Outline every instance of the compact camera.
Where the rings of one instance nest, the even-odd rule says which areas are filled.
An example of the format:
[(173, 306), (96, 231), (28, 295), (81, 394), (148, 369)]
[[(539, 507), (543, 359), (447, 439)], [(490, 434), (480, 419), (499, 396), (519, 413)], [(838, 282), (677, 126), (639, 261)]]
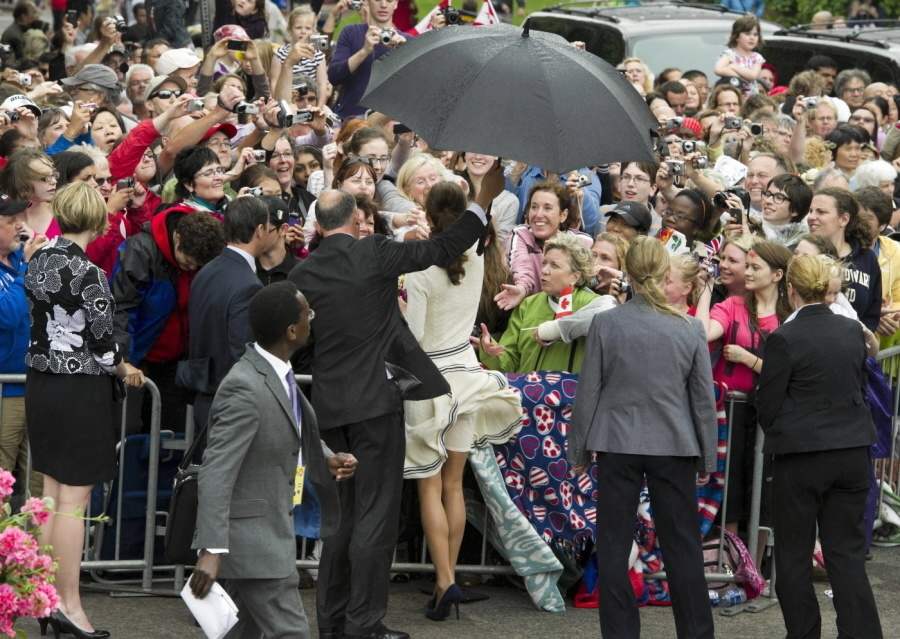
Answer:
[(810, 97), (805, 97), (803, 100), (803, 104), (806, 109), (815, 109), (818, 105), (819, 101), (819, 97), (815, 96)]
[(194, 98), (187, 102), (187, 106), (186, 108), (187, 112), (198, 112), (204, 110), (205, 106), (204, 100), (201, 98)]
[(709, 162), (707, 157), (702, 156), (700, 157), (696, 157), (692, 159), (692, 165), (695, 170), (705, 169), (708, 168)]
[(673, 176), (685, 176), (685, 170), (684, 161), (680, 160), (666, 160), (665, 163), (669, 168), (670, 172)]
[(266, 151), (263, 149), (254, 149), (253, 151), (252, 158), (254, 162), (261, 163), (265, 162), (266, 158)]
[(81, 107), (88, 110), (89, 112), (93, 113), (97, 108), (97, 104), (92, 102), (82, 103)]
[(259, 197), (263, 195), (263, 189), (260, 185), (256, 187), (248, 188), (247, 194), (253, 197)]
[(591, 184), (592, 181), (590, 176), (585, 174), (579, 174), (576, 184), (577, 188), (583, 188)]
[(762, 124), (758, 123), (750, 123), (749, 127), (751, 134), (755, 136), (759, 136), (764, 134), (764, 128)]
[(627, 278), (624, 277), (618, 280), (619, 293), (629, 296), (633, 293), (633, 289), (630, 283)]
[(16, 73), (17, 80), (22, 86), (26, 87), (30, 87), (32, 84), (32, 80), (30, 74)]
[(680, 142), (680, 146), (683, 153), (694, 153), (697, 149), (696, 142), (692, 140), (683, 140)]
[(713, 202), (716, 207), (724, 209), (730, 207), (726, 199), (728, 194), (733, 194), (738, 196), (741, 201), (744, 208), (747, 209), (750, 207), (750, 195), (742, 186), (733, 186), (727, 188), (723, 191), (716, 193), (713, 198)]
[(388, 46), (392, 41), (394, 37), (394, 31), (390, 29), (380, 29), (380, 41), (382, 45)]
[(300, 124), (309, 122), (314, 119), (314, 115), (307, 109), (303, 109), (298, 111), (293, 117), (293, 124)]
[(234, 113), (239, 114), (254, 115), (259, 114), (259, 106), (253, 103), (247, 102), (241, 102), (234, 106), (233, 111)]
[(319, 51), (326, 52), (330, 49), (330, 45), (328, 36), (324, 35), (313, 35), (309, 37), (309, 42), (313, 47)]
[(682, 127), (683, 123), (683, 117), (673, 117), (675, 118), (670, 118), (665, 121), (664, 127), (666, 131), (673, 131), (678, 129)]
[(124, 18), (120, 15), (116, 15), (114, 18), (116, 31), (120, 33), (124, 33), (129, 28)]
[(4, 112), (8, 118), (11, 124), (14, 124), (18, 122), (20, 118), (20, 114), (14, 110)]
[(130, 177), (117, 180), (116, 189), (117, 191), (132, 188), (134, 188), (136, 182), (134, 177)]
[(743, 125), (743, 120), (739, 117), (726, 117), (724, 121), (724, 130), (734, 130), (736, 131), (741, 129)]
[(227, 50), (234, 51), (246, 52), (248, 48), (248, 42), (245, 40), (240, 40), (232, 39), (227, 41)]
[(363, 4), (362, 0), (350, 0), (348, 3), (348, 8), (352, 11), (361, 11)]
[(461, 20), (460, 12), (456, 9), (450, 5), (446, 5), (440, 9), (440, 13), (445, 17), (445, 21), (446, 25), (456, 25), (460, 24)]

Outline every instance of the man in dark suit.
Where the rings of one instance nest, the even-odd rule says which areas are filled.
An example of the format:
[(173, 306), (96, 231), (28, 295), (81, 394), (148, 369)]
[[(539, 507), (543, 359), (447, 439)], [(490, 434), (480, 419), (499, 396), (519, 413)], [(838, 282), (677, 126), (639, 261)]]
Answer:
[(767, 337), (756, 401), (759, 423), (766, 435), (764, 452), (773, 454), (773, 520), (776, 533), (774, 556), (778, 578), (776, 588), (789, 639), (819, 639), (822, 623), (813, 581), (811, 556), (818, 533), (834, 595), (838, 636), (879, 639), (883, 636), (876, 605), (865, 567), (866, 541), (864, 514), (869, 489), (870, 465), (868, 449), (877, 436), (866, 401), (868, 341), (875, 342), (875, 336), (865, 336), (858, 322), (833, 313), (824, 301), (830, 278), (829, 268), (811, 256), (800, 256), (788, 268), (788, 298), (797, 313)]
[(321, 639), (360, 637), (407, 639), (407, 633), (388, 629), (381, 622), (387, 610), (390, 565), (397, 537), (405, 446), (403, 399), (424, 400), (449, 392), (449, 385), (415, 340), (400, 312), (397, 299), (397, 276), (451, 262), (483, 236), (487, 222), (484, 211), (503, 189), (504, 179), (498, 163), (485, 177), (474, 204), (450, 228), (431, 240), (399, 243), (379, 234), (357, 239), (354, 198), (343, 191), (328, 191), (318, 199), (316, 227), (323, 239), (316, 250), (293, 270), (288, 279), (300, 286), (318, 313), (314, 325), (313, 404), (320, 419), (323, 440), (333, 448), (350, 451), (360, 462), (357, 478), (338, 487), (341, 501), (341, 527), (337, 534), (325, 539), (318, 577), (317, 613)]
[(270, 223), (268, 208), (262, 201), (251, 197), (239, 197), (227, 205), (225, 212), (224, 233), (227, 245), (223, 253), (199, 270), (191, 285), (189, 304), (190, 339), (188, 360), (180, 363), (177, 376), (179, 384), (197, 393), (193, 403), (195, 423), (199, 426), (205, 424), (213, 398), (219, 385), (233, 365), (243, 356), (246, 345), (253, 337), (247, 317), (250, 300), (262, 286), (256, 275), (256, 260), (278, 236), (276, 226)]
[(304, 491), (296, 477), (298, 467), (305, 467), (305, 481), (310, 483), (321, 507), (321, 534), (327, 535), (337, 529), (339, 514), (336, 492), (329, 473), (339, 482), (353, 477), (356, 459), (343, 453), (335, 455), (321, 443), (313, 409), (297, 389), (289, 357), (308, 340), (310, 319), (314, 316), (302, 294), (290, 282), (281, 282), (257, 292), (249, 306), (249, 322), (256, 340), (223, 380), (212, 406), (209, 440), (199, 474), (199, 503), (194, 545), (201, 554), (190, 582), (193, 595), (202, 599), (219, 576), (226, 578), (224, 587), (239, 608), (239, 620), (226, 637), (244, 639), (264, 635), (266, 639), (309, 638), (309, 626), (298, 591), (293, 511), (295, 490)]

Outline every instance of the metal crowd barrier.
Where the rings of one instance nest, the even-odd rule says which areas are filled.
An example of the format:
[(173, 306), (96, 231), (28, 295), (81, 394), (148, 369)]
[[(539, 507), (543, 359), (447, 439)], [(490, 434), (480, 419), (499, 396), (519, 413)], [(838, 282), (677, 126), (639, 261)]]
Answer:
[[(896, 494), (900, 477), (900, 442), (898, 442), (898, 427), (900, 427), (900, 380), (900, 346), (895, 346), (884, 350), (878, 354), (877, 359), (892, 391), (892, 403), (891, 418), (892, 428), (890, 440), (890, 456), (884, 459), (875, 460), (876, 478), (880, 484), (888, 486)], [(876, 514), (876, 519), (879, 519), (885, 496), (883, 491), (879, 490)]]

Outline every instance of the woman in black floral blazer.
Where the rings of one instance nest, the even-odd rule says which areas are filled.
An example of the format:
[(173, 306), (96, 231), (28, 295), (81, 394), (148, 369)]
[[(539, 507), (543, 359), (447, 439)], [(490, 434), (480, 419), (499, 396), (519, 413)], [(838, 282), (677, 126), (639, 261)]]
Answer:
[(97, 191), (85, 183), (75, 183), (59, 191), (52, 202), (52, 211), (63, 233), (34, 254), (28, 266), (25, 282), (32, 327), (27, 355), (26, 410), (34, 470), (45, 474), (44, 495), (54, 498), (56, 515), (43, 527), (41, 544), (51, 544), (59, 565), (56, 584), (61, 600), (60, 610), (49, 619), (54, 628), (81, 637), (107, 638), (107, 631), (94, 631), (82, 608), (79, 593), (79, 575), (84, 522), (80, 517), (63, 516), (85, 511), (93, 484), (110, 480), (116, 475), (115, 432), (121, 415), (120, 388), (126, 372), (112, 334), (114, 305), (104, 273), (86, 257), (85, 248), (91, 241), (105, 232), (107, 223), (106, 205)]

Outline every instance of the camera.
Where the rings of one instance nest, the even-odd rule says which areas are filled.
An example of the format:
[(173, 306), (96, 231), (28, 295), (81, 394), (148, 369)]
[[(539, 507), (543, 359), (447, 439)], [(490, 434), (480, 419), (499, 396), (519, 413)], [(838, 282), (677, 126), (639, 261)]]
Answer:
[(256, 187), (248, 188), (247, 194), (253, 197), (259, 197), (263, 195), (263, 189), (260, 185)]
[(618, 280), (619, 293), (624, 294), (628, 296), (632, 295), (633, 289), (630, 283), (626, 277), (624, 277)]
[(132, 188), (134, 188), (135, 184), (135, 177), (130, 177), (117, 180), (116, 189), (117, 191)]
[(265, 162), (266, 158), (266, 151), (263, 149), (254, 149), (253, 152), (252, 158), (254, 162), (261, 163)]
[(123, 33), (129, 28), (124, 18), (120, 15), (114, 16), (116, 32)]
[(194, 98), (187, 102), (187, 106), (186, 108), (187, 112), (198, 112), (204, 110), (205, 108), (204, 100), (201, 98)]
[(31, 77), (29, 74), (17, 73), (16, 75), (18, 83), (25, 87), (30, 87), (32, 83)]
[(309, 87), (307, 83), (303, 82), (293, 87), (293, 90), (298, 92), (299, 96), (306, 96), (309, 91)]
[(695, 170), (705, 169), (709, 166), (708, 158), (704, 156), (699, 157), (692, 158), (692, 165)]
[(704, 259), (696, 252), (691, 252), (690, 255), (709, 275), (713, 279), (718, 278), (719, 274), (719, 270), (718, 266), (719, 260), (718, 256), (714, 255), (705, 259)]
[(350, 0), (348, 3), (348, 8), (352, 11), (361, 11), (363, 4), (362, 0)]
[(670, 172), (673, 176), (685, 176), (685, 170), (684, 161), (680, 160), (666, 160), (665, 163), (669, 168)]
[(246, 52), (248, 48), (248, 42), (245, 40), (238, 40), (230, 39), (227, 43), (227, 50), (231, 51), (235, 51)]
[(813, 109), (817, 107), (819, 102), (819, 97), (815, 96), (810, 97), (805, 97), (803, 100), (803, 104), (806, 109)]
[(14, 110), (4, 112), (9, 119), (10, 123), (14, 124), (18, 122), (20, 118), (20, 114)]
[(298, 111), (293, 117), (293, 124), (300, 124), (309, 122), (314, 119), (314, 115), (307, 109), (303, 109)]
[(445, 17), (445, 21), (446, 25), (455, 25), (460, 24), (461, 20), (460, 12), (452, 6), (448, 5), (440, 8), (440, 13)]
[(680, 143), (681, 149), (683, 153), (692, 153), (697, 150), (696, 146), (696, 142), (692, 140), (682, 140)]
[(92, 102), (86, 102), (81, 105), (82, 108), (87, 109), (89, 112), (93, 113), (97, 108), (97, 104)]
[(738, 196), (741, 201), (744, 208), (747, 209), (750, 205), (750, 195), (742, 186), (733, 186), (727, 188), (723, 191), (716, 193), (713, 198), (713, 202), (716, 207), (724, 209), (729, 208), (729, 205), (726, 198), (728, 194), (733, 194)]
[(392, 41), (394, 37), (394, 31), (390, 29), (380, 29), (380, 41), (382, 45), (388, 46)]
[(277, 122), (276, 126), (279, 128), (289, 128), (298, 122), (295, 115), (292, 114), (290, 106), (286, 100), (278, 100), (279, 110), (277, 116)]
[(248, 102), (241, 102), (234, 106), (233, 111), (234, 113), (241, 114), (254, 115), (259, 114), (259, 108), (256, 104)]
[(310, 36), (309, 42), (316, 50), (324, 52), (328, 51), (330, 47), (329, 38), (325, 35), (320, 35), (318, 34)]
[(725, 117), (723, 130), (734, 130), (736, 131), (741, 129), (743, 125), (743, 120), (739, 117)]
[(66, 21), (74, 27), (77, 27), (79, 15), (79, 10), (68, 10), (66, 13)]
[(666, 131), (673, 131), (678, 129), (682, 127), (683, 123), (683, 117), (673, 117), (675, 118), (670, 118), (665, 121), (664, 127)]
[(576, 184), (577, 188), (583, 188), (591, 184), (592, 181), (590, 176), (583, 174), (579, 174)]
[(755, 136), (759, 136), (764, 134), (764, 128), (762, 124), (758, 123), (750, 123), (749, 127), (751, 134)]
[(12, 49), (10, 45), (6, 44), (0, 44), (0, 59), (5, 59), (12, 54)]
[(333, 114), (328, 114), (325, 118), (327, 125), (332, 128), (337, 126), (341, 124), (341, 121), (339, 117)]

